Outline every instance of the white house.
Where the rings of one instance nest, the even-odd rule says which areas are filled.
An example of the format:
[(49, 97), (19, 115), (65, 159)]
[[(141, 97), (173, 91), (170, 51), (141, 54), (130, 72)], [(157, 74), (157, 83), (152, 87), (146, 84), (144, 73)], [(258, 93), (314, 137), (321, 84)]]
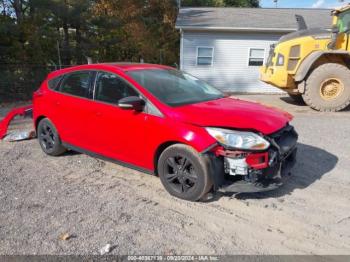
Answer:
[(295, 16), (297, 14), (303, 16), (309, 28), (319, 27), (324, 28), (330, 28), (332, 23), (331, 10), (325, 9), (290, 9), (268, 8), (181, 8), (176, 23), (176, 28), (180, 30), (181, 34), (180, 57), (180, 68), (185, 71), (210, 83), (214, 86), (224, 91), (231, 92), (254, 93), (269, 93), (280, 92), (278, 89), (259, 81), (259, 68), (267, 57), (270, 45), (278, 41), (282, 35), (295, 31), (297, 27)]

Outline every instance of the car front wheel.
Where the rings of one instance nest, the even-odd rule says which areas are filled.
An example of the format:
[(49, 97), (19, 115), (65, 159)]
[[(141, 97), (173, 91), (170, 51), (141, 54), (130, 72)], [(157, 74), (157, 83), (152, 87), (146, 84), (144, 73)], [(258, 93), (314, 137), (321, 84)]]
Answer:
[(176, 144), (167, 148), (161, 155), (158, 161), (158, 173), (162, 183), (166, 190), (172, 195), (185, 200), (192, 201), (197, 201), (204, 197), (210, 190), (212, 186), (212, 182), (210, 178), (208, 166), (205, 159), (195, 150), (189, 146), (181, 144)]
[(62, 154), (67, 150), (63, 146), (61, 142), (60, 138), (56, 129), (52, 122), (49, 119), (45, 118), (39, 122), (37, 130), (38, 139), (41, 147), (44, 152), (49, 155), (53, 156), (57, 156)]

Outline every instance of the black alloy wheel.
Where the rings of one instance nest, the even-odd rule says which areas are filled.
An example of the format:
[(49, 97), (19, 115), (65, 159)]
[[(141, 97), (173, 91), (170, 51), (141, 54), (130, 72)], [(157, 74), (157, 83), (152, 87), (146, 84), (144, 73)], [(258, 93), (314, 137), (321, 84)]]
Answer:
[(62, 144), (59, 136), (55, 127), (49, 119), (45, 118), (39, 122), (37, 130), (38, 138), (41, 147), (43, 151), (47, 154), (52, 156), (56, 156), (60, 155), (66, 151), (66, 147), (65, 149)]
[(53, 131), (51, 127), (46, 123), (45, 122), (40, 130), (39, 137), (40, 135), (40, 142), (43, 147), (47, 150), (52, 150), (52, 147), (53, 149), (55, 143), (55, 139)]
[(185, 156), (179, 154), (179, 155), (174, 157), (170, 157), (166, 160), (167, 170), (165, 175), (167, 180), (169, 184), (176, 192), (181, 193), (185, 193), (194, 188), (198, 179), (196, 171), (191, 161)]
[(158, 160), (157, 171), (163, 185), (170, 194), (179, 198), (191, 201), (197, 201), (203, 198), (211, 189), (213, 184), (209, 172), (209, 164), (207, 159), (191, 147), (183, 144), (175, 144), (170, 146), (163, 151)]

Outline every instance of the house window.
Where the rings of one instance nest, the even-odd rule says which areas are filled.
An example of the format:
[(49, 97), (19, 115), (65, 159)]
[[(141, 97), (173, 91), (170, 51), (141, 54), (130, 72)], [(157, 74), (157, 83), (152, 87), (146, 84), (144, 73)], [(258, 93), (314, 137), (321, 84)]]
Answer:
[(198, 47), (197, 50), (197, 65), (207, 65), (211, 66), (213, 63), (213, 55), (214, 49), (211, 47)]
[(265, 54), (265, 50), (263, 49), (259, 49), (251, 48), (249, 52), (249, 66), (262, 66), (264, 62)]

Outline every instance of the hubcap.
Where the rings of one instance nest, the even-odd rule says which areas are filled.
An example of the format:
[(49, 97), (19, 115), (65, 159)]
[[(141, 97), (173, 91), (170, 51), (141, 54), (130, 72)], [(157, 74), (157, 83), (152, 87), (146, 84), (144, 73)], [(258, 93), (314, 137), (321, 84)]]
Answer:
[(344, 89), (344, 84), (339, 79), (335, 78), (331, 78), (327, 79), (321, 84), (320, 93), (321, 98), (325, 100), (332, 100), (340, 96)]
[(192, 162), (187, 158), (183, 156), (179, 155), (174, 157), (169, 157), (166, 162), (166, 175), (165, 175), (167, 183), (171, 186), (172, 189), (179, 193), (185, 193), (193, 189), (197, 182), (197, 174), (194, 167)]
[(46, 124), (44, 124), (41, 129), (39, 134), (41, 143), (44, 148), (48, 150), (53, 148), (53, 147), (55, 143), (55, 137), (52, 128)]

